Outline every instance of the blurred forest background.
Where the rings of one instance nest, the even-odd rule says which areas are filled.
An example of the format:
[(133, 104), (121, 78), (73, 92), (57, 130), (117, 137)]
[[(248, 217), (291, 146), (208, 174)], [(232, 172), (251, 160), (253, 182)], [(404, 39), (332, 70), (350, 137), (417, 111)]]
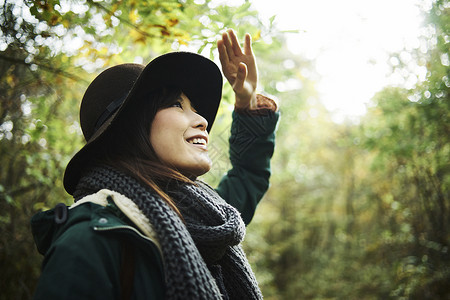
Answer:
[[(431, 9), (422, 12), (426, 15), (422, 39), (427, 49), (407, 50), (416, 63), (427, 68), (426, 80), (411, 89), (388, 86), (373, 98), (367, 113), (357, 122), (334, 123), (315, 89), (318, 76), (314, 69), (314, 62), (290, 53), (285, 46), (285, 33), (278, 30), (272, 19), (265, 23), (246, 1), (242, 6), (229, 6), (208, 0), (198, 1), (189, 0), (143, 1), (0, 0), (0, 299), (31, 299), (39, 275), (42, 258), (36, 251), (29, 229), (29, 220), (33, 214), (61, 202), (72, 203), (62, 186), (62, 175), (69, 158), (84, 144), (78, 122), (78, 108), (84, 91), (90, 81), (106, 66), (133, 61), (145, 63), (163, 52), (189, 48), (212, 57), (216, 56), (215, 41), (226, 28), (235, 28), (241, 38), (246, 31), (252, 34), (259, 64), (261, 89), (280, 98), (282, 117), (278, 130), (271, 187), (248, 229), (245, 247), (266, 299), (450, 299), (450, 172), (450, 103), (449, 94), (450, 4), (446, 1), (434, 0)], [(226, 84), (220, 113), (212, 133), (211, 152), (215, 168), (203, 179), (215, 185), (229, 166), (227, 158), (227, 140), (233, 100), (230, 87)], [(392, 67), (406, 77), (412, 75), (399, 53), (392, 53), (399, 63)], [(302, 88), (287, 90), (279, 88), (291, 79), (300, 82)]]

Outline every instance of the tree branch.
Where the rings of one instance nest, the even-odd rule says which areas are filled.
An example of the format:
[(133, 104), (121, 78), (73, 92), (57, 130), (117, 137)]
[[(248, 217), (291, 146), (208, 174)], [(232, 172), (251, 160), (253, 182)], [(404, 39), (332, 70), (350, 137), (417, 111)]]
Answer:
[(35, 62), (36, 61), (28, 63), (21, 59), (16, 58), (8, 56), (6, 56), (0, 53), (0, 59), (5, 60), (11, 62), (15, 64), (19, 64), (24, 65), (30, 68), (33, 64), (44, 70), (57, 74), (61, 75), (72, 80), (77, 81), (88, 83), (90, 83), (84, 79), (83, 78), (57, 68), (51, 67), (51, 66)]

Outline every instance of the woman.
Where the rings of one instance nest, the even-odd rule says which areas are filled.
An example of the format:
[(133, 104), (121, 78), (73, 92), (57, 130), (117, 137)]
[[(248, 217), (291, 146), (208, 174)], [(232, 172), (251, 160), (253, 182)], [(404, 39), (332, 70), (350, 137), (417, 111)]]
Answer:
[(115, 66), (101, 73), (89, 86), (83, 98), (80, 110), (81, 124), (87, 143), (69, 162), (64, 177), (65, 190), (75, 198), (75, 204), (68, 208), (59, 204), (55, 209), (37, 214), (32, 221), (33, 233), (39, 252), (45, 255), (41, 277), (35, 295), (35, 299), (261, 299), (262, 295), (244, 253), (239, 245), (245, 234), (245, 225), (250, 222), (257, 204), (267, 189), (274, 143), (274, 132), (278, 117), (276, 103), (256, 93), (257, 72), (250, 36), (246, 34), (243, 51), (233, 30), (229, 30), (223, 34), (218, 46), (223, 73), (233, 88), (236, 98), (230, 141), (230, 158), (233, 168), (224, 176), (216, 191), (196, 178), (211, 169), (212, 162), (208, 154), (208, 133), (214, 121), (221, 97), (222, 75), (213, 62), (199, 55), (185, 52), (175, 52), (160, 56), (145, 66), (130, 64)]

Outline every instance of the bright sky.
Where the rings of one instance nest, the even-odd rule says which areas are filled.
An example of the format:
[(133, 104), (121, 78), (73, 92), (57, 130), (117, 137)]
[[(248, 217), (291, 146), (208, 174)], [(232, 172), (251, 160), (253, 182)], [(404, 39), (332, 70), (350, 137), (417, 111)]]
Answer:
[[(404, 49), (423, 48), (418, 38), (420, 31), (420, 26), (423, 21), (418, 5), (430, 5), (427, 0), (327, 0), (316, 1), (306, 0), (252, 0), (254, 7), (264, 19), (275, 15), (278, 28), (285, 30), (299, 30), (300, 34), (289, 34), (288, 47), (293, 53), (298, 54), (316, 61), (316, 68), (322, 78), (318, 86), (321, 100), (329, 110), (335, 112), (334, 119), (339, 121), (346, 117), (360, 116), (366, 112), (366, 105), (374, 94), (385, 86), (392, 85), (412, 87), (417, 80), (414, 78), (406, 82), (398, 76), (390, 76), (389, 58), (387, 54)], [(425, 69), (417, 66), (415, 71), (421, 79), (425, 74)]]

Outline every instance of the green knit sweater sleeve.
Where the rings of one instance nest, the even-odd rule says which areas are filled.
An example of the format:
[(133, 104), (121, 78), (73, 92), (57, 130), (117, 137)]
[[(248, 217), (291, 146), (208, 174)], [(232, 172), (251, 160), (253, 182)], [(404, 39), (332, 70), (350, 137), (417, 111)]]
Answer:
[(249, 224), (253, 216), (257, 205), (269, 187), (269, 180), (271, 173), (270, 164), (270, 160), (273, 154), (275, 142), (275, 131), (279, 117), (279, 112), (268, 111), (264, 114), (257, 115), (246, 113), (241, 113), (233, 112), (233, 119), (231, 129), (231, 135), (229, 141), (229, 154), (232, 167), (222, 179), (216, 190), (222, 198), (239, 210), (244, 220), (245, 224)]

